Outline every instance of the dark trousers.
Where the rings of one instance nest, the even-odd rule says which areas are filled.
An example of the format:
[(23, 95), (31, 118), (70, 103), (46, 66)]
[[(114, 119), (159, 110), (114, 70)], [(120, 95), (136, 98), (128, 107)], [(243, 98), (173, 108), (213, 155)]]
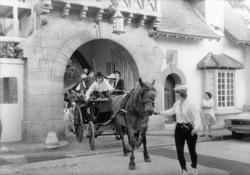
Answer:
[(196, 150), (197, 134), (191, 135), (191, 131), (187, 131), (182, 128), (181, 125), (182, 124), (177, 123), (175, 131), (175, 142), (177, 153), (178, 158), (180, 165), (182, 169), (187, 170), (186, 165), (186, 163), (184, 155), (184, 145), (186, 140), (188, 147), (191, 158), (191, 163), (192, 161), (191, 167), (196, 168), (197, 164), (197, 155)]

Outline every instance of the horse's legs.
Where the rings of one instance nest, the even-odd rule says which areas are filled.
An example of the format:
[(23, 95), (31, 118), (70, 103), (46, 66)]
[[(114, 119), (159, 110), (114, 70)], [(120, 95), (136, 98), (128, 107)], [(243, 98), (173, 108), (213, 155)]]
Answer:
[(125, 143), (124, 138), (124, 134), (122, 128), (122, 127), (117, 120), (118, 119), (113, 120), (115, 121), (115, 124), (116, 128), (118, 131), (120, 135), (122, 141), (123, 149), (123, 154), (124, 156), (128, 156), (129, 151), (126, 146)]
[(151, 160), (147, 150), (147, 143), (146, 136), (147, 128), (143, 129), (143, 130), (141, 134), (142, 134), (142, 135), (143, 150), (145, 151), (143, 151), (144, 157), (144, 161), (147, 162), (151, 162)]
[(136, 168), (135, 162), (134, 149), (135, 148), (134, 135), (132, 128), (128, 127), (128, 135), (129, 141), (131, 148), (130, 160), (129, 165), (129, 170), (135, 170)]
[[(122, 140), (123, 148), (123, 154), (124, 156), (128, 156), (128, 154), (130, 151), (127, 146), (126, 142), (125, 141), (125, 135), (126, 137), (125, 133), (127, 133), (127, 128), (125, 127), (123, 128), (121, 125), (121, 134), (120, 135)], [(122, 130), (124, 129), (124, 131)]]

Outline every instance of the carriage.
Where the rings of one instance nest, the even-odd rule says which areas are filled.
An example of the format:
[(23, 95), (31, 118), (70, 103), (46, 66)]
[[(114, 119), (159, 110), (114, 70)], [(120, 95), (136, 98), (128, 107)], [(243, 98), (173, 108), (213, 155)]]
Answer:
[[(76, 101), (76, 105), (74, 113), (74, 120), (75, 134), (76, 138), (79, 143), (82, 142), (84, 135), (84, 130), (86, 135), (89, 140), (89, 142), (91, 150), (95, 150), (95, 140), (98, 136), (109, 135), (115, 135), (115, 136), (118, 140), (120, 137), (119, 133), (117, 131), (117, 127), (115, 122), (112, 118), (113, 113), (112, 112), (111, 96), (115, 96), (119, 93), (118, 91), (114, 91), (111, 95), (109, 92), (95, 92), (93, 96), (89, 100), (88, 104), (83, 101), (85, 100), (78, 100)], [(106, 133), (101, 130), (101, 128), (105, 126), (107, 126), (112, 129), (112, 133)]]

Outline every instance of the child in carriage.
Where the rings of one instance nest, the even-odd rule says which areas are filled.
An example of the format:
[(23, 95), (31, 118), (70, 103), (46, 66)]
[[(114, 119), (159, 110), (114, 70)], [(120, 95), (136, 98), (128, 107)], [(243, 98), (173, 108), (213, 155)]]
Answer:
[(75, 132), (74, 121), (74, 113), (73, 115), (74, 111), (74, 103), (65, 102), (64, 115), (64, 119), (66, 126), (66, 133), (64, 134), (68, 135), (69, 132), (73, 132), (73, 133)]

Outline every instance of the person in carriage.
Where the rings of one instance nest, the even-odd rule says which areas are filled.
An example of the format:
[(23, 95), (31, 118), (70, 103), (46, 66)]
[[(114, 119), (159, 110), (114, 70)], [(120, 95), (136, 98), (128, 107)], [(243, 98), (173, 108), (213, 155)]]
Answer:
[(114, 71), (115, 80), (113, 86), (115, 90), (115, 94), (118, 95), (124, 95), (125, 86), (124, 84), (124, 80), (122, 79), (121, 78), (121, 73), (118, 71)]
[(83, 74), (81, 76), (81, 80), (71, 89), (75, 89), (73, 90), (76, 91), (80, 96), (86, 93), (87, 89), (86, 80), (88, 77), (89, 70), (86, 68), (83, 70)]
[[(95, 81), (93, 82), (89, 88), (86, 93), (85, 101), (87, 101), (88, 102), (90, 98), (91, 94), (93, 94), (94, 93), (95, 97), (95, 98), (102, 97), (106, 97), (108, 98), (109, 91), (110, 92), (114, 90), (114, 86), (113, 88), (108, 81), (103, 77), (105, 77), (101, 72), (97, 72), (95, 76)], [(93, 92), (97, 92), (95, 93)]]
[(94, 81), (94, 72), (92, 71), (90, 71), (86, 68), (85, 67), (83, 74), (81, 76), (81, 80), (76, 83), (71, 89), (71, 91), (73, 91), (77, 99), (75, 100), (78, 101), (84, 102), (85, 100), (86, 91), (88, 90), (90, 86)]

